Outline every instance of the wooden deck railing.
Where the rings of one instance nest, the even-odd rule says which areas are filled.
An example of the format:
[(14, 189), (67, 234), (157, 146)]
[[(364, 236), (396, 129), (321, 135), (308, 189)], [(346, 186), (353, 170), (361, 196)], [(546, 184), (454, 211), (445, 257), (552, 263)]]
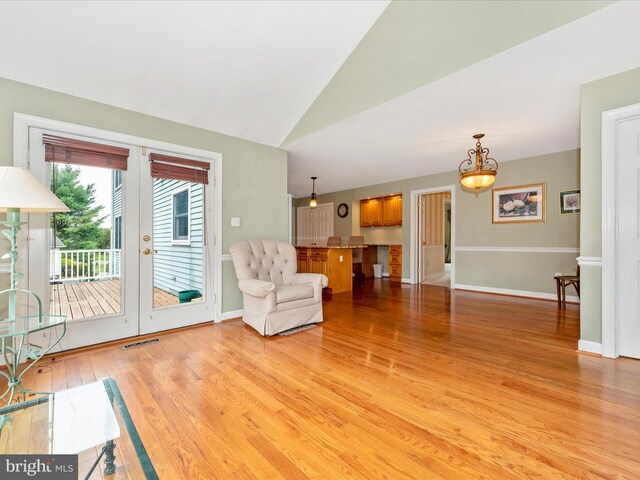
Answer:
[(121, 274), (121, 249), (81, 250), (68, 250), (52, 249), (50, 252), (50, 281), (64, 282), (77, 281), (84, 281), (100, 279), (120, 278)]

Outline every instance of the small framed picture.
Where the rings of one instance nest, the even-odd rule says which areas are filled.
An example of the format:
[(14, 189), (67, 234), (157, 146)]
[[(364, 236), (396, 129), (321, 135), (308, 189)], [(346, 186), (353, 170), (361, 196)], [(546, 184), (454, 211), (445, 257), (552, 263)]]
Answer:
[(493, 210), (492, 223), (514, 223), (537, 222), (544, 222), (546, 213), (545, 194), (546, 196), (546, 184), (535, 184), (493, 189)]
[(571, 190), (565, 191), (560, 192), (560, 214), (571, 214), (580, 213), (581, 205), (580, 190), (579, 189), (575, 190)]

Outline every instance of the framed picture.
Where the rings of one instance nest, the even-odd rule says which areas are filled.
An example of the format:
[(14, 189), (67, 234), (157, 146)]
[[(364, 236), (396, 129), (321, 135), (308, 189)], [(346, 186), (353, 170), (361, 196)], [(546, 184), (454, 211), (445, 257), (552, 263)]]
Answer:
[(493, 210), (492, 223), (510, 223), (541, 222), (545, 222), (545, 207), (546, 183), (494, 189), (492, 190), (493, 198)]
[(580, 213), (581, 205), (580, 190), (579, 189), (575, 190), (571, 190), (565, 191), (560, 192), (560, 214), (571, 214)]

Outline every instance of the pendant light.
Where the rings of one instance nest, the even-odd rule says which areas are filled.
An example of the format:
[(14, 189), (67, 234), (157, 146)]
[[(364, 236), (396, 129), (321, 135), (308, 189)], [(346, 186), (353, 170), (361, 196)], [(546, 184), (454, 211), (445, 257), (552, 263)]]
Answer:
[[(459, 167), (460, 177), (460, 181), (463, 186), (468, 188), (472, 188), (478, 191), (482, 188), (489, 186), (495, 182), (498, 168), (498, 164), (496, 160), (489, 157), (489, 149), (482, 147), (480, 140), (485, 134), (477, 134), (472, 136), (476, 141), (476, 146), (468, 151), (468, 159), (462, 161)], [(475, 161), (472, 159), (475, 154)]]
[(312, 184), (312, 193), (310, 199), (309, 207), (314, 208), (317, 206), (317, 196), (315, 192), (315, 180), (317, 179), (316, 175), (309, 178), (311, 178), (313, 183)]

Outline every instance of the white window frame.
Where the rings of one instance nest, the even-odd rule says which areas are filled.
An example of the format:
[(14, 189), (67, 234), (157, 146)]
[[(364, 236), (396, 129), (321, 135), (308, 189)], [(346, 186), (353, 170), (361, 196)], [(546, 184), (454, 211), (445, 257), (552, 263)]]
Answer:
[[(122, 176), (123, 175), (122, 170), (114, 169), (113, 168), (114, 182), (114, 192), (122, 188), (123, 179)], [(116, 185), (116, 179), (119, 174), (120, 179), (120, 183)]]
[[(190, 245), (191, 241), (191, 186), (181, 186), (171, 192), (171, 205), (172, 209), (171, 216), (171, 245)], [(188, 230), (187, 239), (175, 240), (174, 237), (175, 203), (175, 196), (187, 190), (188, 200), (187, 214), (188, 224)]]

